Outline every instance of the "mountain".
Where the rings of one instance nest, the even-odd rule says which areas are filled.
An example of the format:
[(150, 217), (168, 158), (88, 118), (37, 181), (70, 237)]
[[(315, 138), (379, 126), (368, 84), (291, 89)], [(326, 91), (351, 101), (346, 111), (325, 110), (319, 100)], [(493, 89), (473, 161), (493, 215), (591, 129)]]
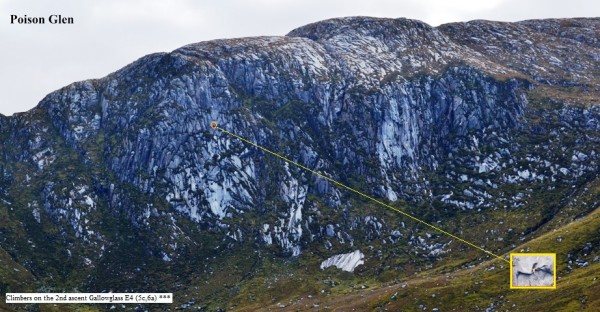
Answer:
[[(349, 17), (322, 21), (295, 29), (285, 36), (216, 40), (187, 45), (170, 53), (153, 53), (101, 79), (77, 82), (47, 95), (34, 110), (0, 118), (0, 277), (0, 291), (174, 292), (174, 306), (139, 306), (149, 310), (182, 309), (333, 309), (337, 307), (384, 310), (416, 297), (414, 309), (449, 307), (456, 309), (530, 309), (537, 306), (535, 296), (509, 296), (507, 263), (344, 189), (320, 177), (209, 127), (214, 120), (220, 127), (438, 227), (502, 257), (517, 251), (557, 252), (559, 291), (564, 281), (571, 281), (567, 295), (543, 298), (550, 309), (592, 309), (600, 303), (599, 296), (579, 290), (599, 282), (584, 277), (600, 268), (599, 234), (596, 222), (585, 222), (600, 204), (599, 154), (600, 150), (600, 18), (537, 20), (510, 23), (479, 21), (431, 26), (416, 20)], [(1, 309), (54, 309), (0, 303)], [(86, 309), (110, 309), (110, 305), (93, 305)], [(407, 291), (402, 285), (420, 285)], [(390, 296), (386, 287), (398, 291)]]

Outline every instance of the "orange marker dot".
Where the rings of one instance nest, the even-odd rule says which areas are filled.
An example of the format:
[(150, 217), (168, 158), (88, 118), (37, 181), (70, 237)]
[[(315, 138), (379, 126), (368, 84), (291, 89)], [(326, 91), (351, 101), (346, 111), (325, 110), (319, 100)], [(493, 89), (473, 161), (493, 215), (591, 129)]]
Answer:
[(216, 129), (218, 125), (216, 121), (212, 121), (210, 124), (210, 126), (212, 129)]

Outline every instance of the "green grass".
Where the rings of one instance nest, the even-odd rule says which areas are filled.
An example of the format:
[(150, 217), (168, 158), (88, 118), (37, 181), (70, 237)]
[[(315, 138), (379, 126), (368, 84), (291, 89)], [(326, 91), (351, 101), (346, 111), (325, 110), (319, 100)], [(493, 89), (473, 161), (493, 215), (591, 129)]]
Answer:
[(0, 248), (0, 311), (9, 311), (13, 308), (5, 303), (5, 294), (8, 292), (28, 292), (33, 291), (32, 286), (34, 279), (33, 275), (25, 268), (14, 261), (13, 259), (4, 249)]
[[(453, 273), (440, 274), (434, 270), (426, 272), (415, 278), (409, 278), (389, 285), (373, 284), (368, 289), (348, 292), (333, 292), (302, 301), (288, 307), (291, 311), (307, 309), (305, 303), (316, 303), (323, 307), (331, 307), (323, 310), (342, 311), (351, 309), (362, 310), (386, 309), (390, 311), (419, 309), (419, 305), (424, 305), (430, 310), (435, 307), (441, 310), (452, 310), (463, 311), (489, 307), (492, 302), (497, 310), (575, 311), (594, 311), (600, 304), (600, 262), (592, 262), (588, 267), (576, 268), (571, 271), (565, 270), (567, 265), (566, 254), (579, 252), (587, 242), (597, 242), (600, 236), (600, 207), (582, 220), (573, 222), (561, 228), (543, 235), (514, 249), (515, 252), (529, 248), (530, 252), (554, 252), (558, 255), (557, 259), (558, 281), (556, 290), (509, 290), (509, 265), (501, 260), (493, 260), (484, 262), (472, 269), (460, 270)], [(596, 248), (588, 256), (598, 255), (600, 251)], [(306, 297), (299, 294), (290, 297)], [(396, 293), (395, 300), (391, 297)], [(563, 241), (558, 242), (559, 236)]]

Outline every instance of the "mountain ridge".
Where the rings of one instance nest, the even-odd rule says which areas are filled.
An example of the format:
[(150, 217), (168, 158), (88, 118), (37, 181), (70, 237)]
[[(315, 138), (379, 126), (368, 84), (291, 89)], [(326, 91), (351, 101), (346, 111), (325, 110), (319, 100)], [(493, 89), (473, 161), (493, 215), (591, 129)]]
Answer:
[[(73, 83), (46, 96), (34, 110), (0, 119), (0, 212), (9, 221), (0, 226), (0, 247), (39, 279), (29, 287), (102, 291), (178, 289), (177, 304), (212, 309), (234, 306), (233, 295), (261, 296), (279, 279), (299, 288), (283, 288), (280, 297), (337, 291), (329, 276), (351, 283), (381, 284), (440, 267), (453, 273), (486, 260), (488, 256), (336, 188), (325, 180), (288, 165), (234, 139), (209, 129), (210, 121), (311, 168), (499, 254), (591, 212), (599, 204), (597, 152), (600, 140), (597, 50), (589, 33), (598, 32), (599, 19), (507, 23), (481, 22), (446, 24), (435, 28), (418, 21), (356, 17), (329, 20), (299, 27), (286, 36), (227, 39), (190, 44), (170, 52), (150, 54), (103, 78)], [(318, 267), (322, 260), (359, 249), (366, 257), (352, 275)], [(549, 32), (565, 29), (565, 40), (536, 31), (533, 26)], [(592, 261), (597, 248), (581, 257)], [(576, 45), (571, 37), (593, 43)], [(2, 291), (20, 286), (4, 285)], [(178, 277), (190, 276), (184, 284)]]

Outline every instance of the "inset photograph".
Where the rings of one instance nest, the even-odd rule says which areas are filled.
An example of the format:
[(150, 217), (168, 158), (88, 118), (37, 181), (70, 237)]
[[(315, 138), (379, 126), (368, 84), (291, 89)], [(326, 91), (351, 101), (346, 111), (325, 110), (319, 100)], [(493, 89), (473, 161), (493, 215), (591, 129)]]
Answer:
[(534, 288), (545, 289), (556, 289), (556, 253), (512, 253), (510, 257), (511, 267), (511, 271), (510, 288), (523, 288), (530, 289)]

